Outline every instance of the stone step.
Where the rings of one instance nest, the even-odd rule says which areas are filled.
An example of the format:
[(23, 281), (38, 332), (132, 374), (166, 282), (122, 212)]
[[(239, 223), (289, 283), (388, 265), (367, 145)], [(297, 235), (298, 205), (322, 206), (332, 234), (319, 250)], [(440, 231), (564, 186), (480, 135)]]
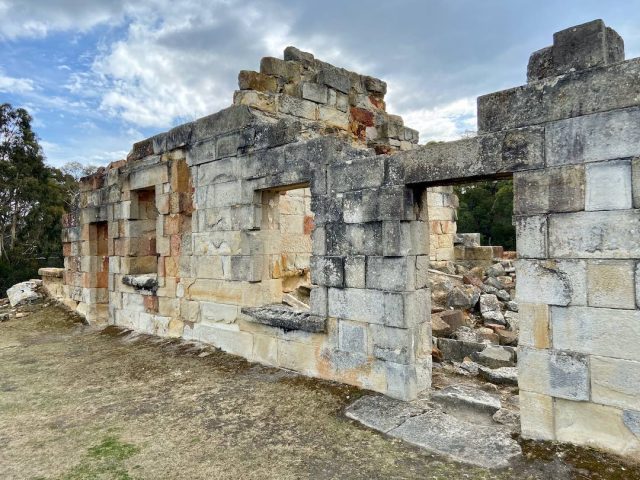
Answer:
[(501, 402), (497, 397), (477, 388), (467, 385), (451, 385), (433, 393), (430, 399), (446, 406), (450, 406), (462, 408), (488, 413), (492, 415), (501, 408)]

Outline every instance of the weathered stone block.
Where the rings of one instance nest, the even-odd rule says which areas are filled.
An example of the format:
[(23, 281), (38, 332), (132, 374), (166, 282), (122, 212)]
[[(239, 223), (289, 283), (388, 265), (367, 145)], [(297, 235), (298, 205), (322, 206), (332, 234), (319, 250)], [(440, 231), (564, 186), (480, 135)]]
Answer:
[(632, 160), (632, 190), (633, 202), (634, 208), (640, 208), (640, 157), (637, 157)]
[(533, 215), (524, 217), (516, 217), (516, 248), (519, 258), (539, 258), (537, 259), (547, 258), (547, 217), (543, 215)]
[(550, 396), (527, 391), (520, 389), (519, 394), (521, 433), (524, 438), (539, 440), (555, 440), (555, 428), (553, 404), (553, 398)]
[[(616, 43), (623, 44), (619, 36), (607, 33), (607, 28), (602, 20), (595, 20), (554, 33), (554, 41), (552, 49), (554, 66), (557, 74), (559, 74), (601, 66), (624, 59), (624, 53), (621, 58), (617, 55), (613, 55), (614, 52), (619, 52), (623, 45), (616, 47)], [(614, 44), (609, 47), (608, 42)]]
[(279, 112), (286, 114), (311, 120), (316, 120), (318, 116), (318, 108), (317, 103), (287, 95), (282, 95), (279, 100)]
[(628, 209), (632, 208), (631, 160), (618, 160), (599, 163), (590, 164), (586, 166), (586, 211), (601, 210), (615, 210)]
[(241, 90), (254, 90), (262, 92), (277, 92), (278, 84), (274, 77), (257, 72), (244, 70), (240, 70), (238, 77), (238, 85)]
[(640, 152), (640, 108), (635, 107), (617, 110), (558, 121), (547, 126), (545, 139), (546, 147), (546, 161), (549, 166), (560, 165), (616, 159), (637, 156)]
[(129, 176), (129, 185), (131, 190), (139, 189), (169, 182), (167, 164), (160, 164), (131, 172)]
[(589, 364), (588, 356), (570, 352), (562, 352), (521, 347), (518, 351), (518, 379), (519, 387), (526, 391), (549, 395), (558, 398), (563, 398), (577, 400), (590, 400), (590, 387)]
[(635, 265), (633, 261), (600, 260), (602, 261), (592, 261), (587, 264), (588, 306), (629, 309), (634, 309), (636, 305), (635, 292), (634, 269)]
[(541, 349), (549, 348), (551, 345), (549, 314), (549, 304), (518, 303), (519, 332), (519, 338), (518, 343), (522, 346), (529, 346)]
[(338, 318), (369, 323), (383, 324), (385, 316), (384, 303), (384, 292), (378, 290), (346, 288), (348, 289), (328, 288), (328, 313), (330, 317)]
[(564, 257), (599, 258), (640, 258), (640, 242), (638, 242), (638, 232), (640, 232), (640, 210), (620, 210), (603, 212), (580, 212), (561, 215), (550, 215), (549, 220), (549, 256), (560, 258)]
[(391, 291), (411, 291), (415, 289), (415, 256), (399, 257), (379, 257), (369, 256), (367, 259), (366, 284), (368, 288)]
[(346, 256), (344, 266), (345, 274), (345, 286), (349, 288), (365, 288), (366, 259), (364, 255), (357, 256)]
[(368, 353), (368, 344), (367, 325), (359, 323), (342, 320), (338, 321), (338, 339), (339, 337), (338, 346), (342, 351), (367, 355)]
[(344, 192), (366, 188), (372, 188), (381, 186), (384, 179), (384, 158), (372, 158), (352, 161), (330, 165), (328, 169), (328, 188), (331, 193)]
[(414, 362), (416, 357), (417, 342), (416, 329), (409, 329), (397, 328), (373, 324), (369, 326), (369, 331), (372, 347), (372, 352), (375, 358), (386, 361), (402, 364), (409, 364)]
[(265, 57), (261, 59), (260, 66), (260, 72), (267, 75), (277, 76), (289, 81), (295, 80), (296, 78), (300, 76), (301, 70), (301, 65), (295, 62), (280, 59), (272, 57)]
[(336, 287), (341, 287), (344, 283), (344, 260), (342, 257), (330, 256), (313, 256), (311, 259), (311, 279), (312, 283), (323, 286)]
[(319, 286), (313, 286), (310, 293), (310, 310), (312, 314), (322, 317), (326, 317), (328, 314), (328, 291), (327, 287)]
[(317, 78), (317, 82), (339, 91), (345, 94), (349, 94), (351, 86), (351, 81), (348, 73), (340, 69), (328, 66), (318, 72)]
[(551, 212), (566, 212), (583, 210), (585, 202), (584, 191), (585, 187), (584, 172), (584, 166), (574, 166), (542, 170), (533, 172), (519, 173), (514, 174), (514, 214), (519, 215), (527, 215)]
[(551, 323), (553, 335), (553, 348), (578, 352), (586, 354), (640, 361), (640, 310), (628, 310), (582, 307), (571, 307), (565, 308), (551, 307)]
[(586, 262), (577, 260), (548, 260), (544, 261), (532, 260), (517, 260), (516, 265), (516, 273), (518, 280), (517, 296), (518, 302), (539, 303), (546, 303), (550, 305), (586, 305), (587, 296), (586, 289)]
[(595, 356), (591, 356), (591, 374), (592, 400), (597, 403), (633, 410), (640, 410), (640, 362)]
[(586, 445), (614, 452), (618, 454), (637, 455), (640, 450), (640, 441), (629, 429), (624, 423), (622, 410), (593, 403), (556, 399), (554, 405), (556, 436), (556, 440), (563, 442), (568, 442)]
[(315, 83), (308, 82), (304, 82), (302, 85), (302, 98), (313, 102), (322, 104), (326, 104), (328, 100), (328, 90), (326, 86)]

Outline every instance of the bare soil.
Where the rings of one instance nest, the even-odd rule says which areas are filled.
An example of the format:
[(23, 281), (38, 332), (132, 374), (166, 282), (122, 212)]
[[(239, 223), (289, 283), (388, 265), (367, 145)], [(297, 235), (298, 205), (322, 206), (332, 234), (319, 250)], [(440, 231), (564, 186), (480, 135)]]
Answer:
[(523, 443), (526, 458), (506, 470), (486, 470), (450, 462), (357, 425), (342, 415), (343, 408), (364, 392), (354, 388), (305, 378), (289, 372), (260, 366), (209, 348), (163, 339), (127, 334), (113, 327), (102, 330), (86, 326), (61, 308), (51, 305), (33, 309), (27, 316), (0, 323), (0, 479), (319, 479), (338, 478), (361, 479), (552, 479), (640, 479), (640, 470), (616, 458), (588, 450), (536, 443)]

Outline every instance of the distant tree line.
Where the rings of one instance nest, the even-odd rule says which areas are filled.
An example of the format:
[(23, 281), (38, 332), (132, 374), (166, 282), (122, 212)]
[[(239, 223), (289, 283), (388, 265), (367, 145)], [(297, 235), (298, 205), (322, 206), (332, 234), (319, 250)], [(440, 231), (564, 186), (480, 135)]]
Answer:
[(515, 250), (515, 229), (512, 224), (513, 208), (513, 182), (509, 180), (502, 180), (498, 181), (485, 181), (463, 186), (456, 186), (454, 190), (459, 199), (458, 219), (457, 230), (461, 233), (480, 233), (482, 244), (487, 245), (503, 246), (507, 250)]
[(14, 108), (9, 104), (0, 104), (0, 296), (5, 296), (7, 288), (14, 284), (37, 276), (38, 268), (44, 266), (62, 266), (61, 217), (63, 213), (77, 207), (78, 195), (78, 178), (94, 169), (77, 163), (71, 163), (60, 169), (47, 165), (36, 135), (31, 126), (32, 118), (24, 108)]

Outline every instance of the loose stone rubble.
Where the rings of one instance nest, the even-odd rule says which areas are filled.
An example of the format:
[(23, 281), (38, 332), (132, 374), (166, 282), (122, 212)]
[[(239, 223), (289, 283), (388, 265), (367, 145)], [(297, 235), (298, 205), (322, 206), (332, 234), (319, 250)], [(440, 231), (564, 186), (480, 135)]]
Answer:
[[(640, 373), (640, 59), (624, 60), (623, 40), (600, 19), (555, 33), (552, 45), (530, 56), (526, 85), (478, 98), (478, 136), (448, 142), (419, 145), (417, 132), (386, 111), (384, 81), (337, 68), (289, 46), (281, 59), (265, 57), (258, 72), (241, 72), (233, 106), (135, 144), (127, 159), (115, 162), (81, 182), (81, 210), (63, 219), (64, 276), (61, 301), (95, 324), (113, 324), (156, 335), (197, 340), (254, 361), (370, 389), (398, 399), (414, 400), (431, 386), (432, 359), (449, 359), (444, 368), (513, 381), (505, 353), (516, 341), (522, 436), (589, 445), (636, 457), (640, 455), (637, 421), (640, 399)], [(456, 234), (454, 183), (513, 177), (517, 260), (498, 247), (480, 246), (477, 236)], [(310, 308), (294, 307), (326, 322), (325, 332), (294, 331), (258, 321), (251, 308), (283, 303), (288, 294)], [(404, 423), (403, 433), (432, 431), (434, 414), (411, 417)], [(432, 312), (439, 316), (441, 335), (432, 345)], [(416, 436), (415, 444), (442, 444), (445, 439)], [(500, 368), (492, 370), (474, 364), (473, 358)], [(509, 443), (494, 446), (510, 456)], [(55, 291), (56, 276), (43, 277)], [(150, 274), (157, 276), (157, 287), (148, 283)], [(453, 423), (450, 430), (460, 433), (465, 429)], [(480, 262), (468, 269), (463, 262)]]

